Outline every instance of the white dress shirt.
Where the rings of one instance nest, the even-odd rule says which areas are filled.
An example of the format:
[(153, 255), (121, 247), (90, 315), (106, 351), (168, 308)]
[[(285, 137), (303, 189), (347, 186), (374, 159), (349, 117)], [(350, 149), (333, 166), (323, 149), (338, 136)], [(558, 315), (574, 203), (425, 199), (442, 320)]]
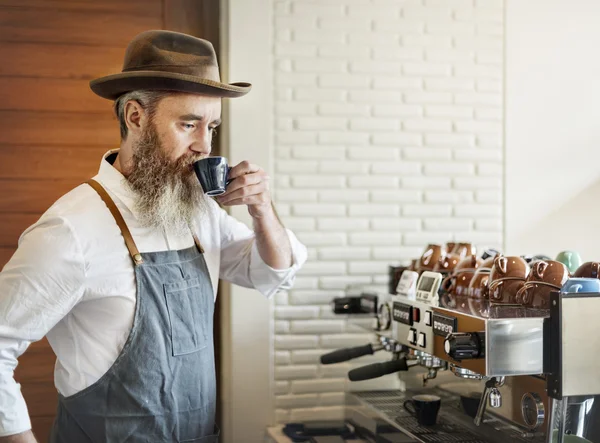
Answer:
[[(136, 299), (136, 289), (133, 265), (121, 233), (106, 205), (89, 185), (84, 184), (64, 195), (33, 225), (21, 235), (17, 251), (0, 273), (0, 436), (16, 434), (30, 429), (30, 420), (25, 402), (13, 375), (19, 357), (31, 343), (46, 336), (57, 357), (54, 376), (56, 388), (63, 396), (70, 396), (96, 382), (113, 364), (127, 339), (133, 322)], [(241, 286), (255, 288), (267, 297), (291, 287), (296, 273), (307, 257), (306, 249), (288, 229), (293, 255), (293, 265), (286, 270), (275, 270), (265, 264), (258, 252), (253, 232), (244, 224), (231, 217), (211, 199), (208, 213), (196, 217), (194, 229), (205, 251), (205, 258), (216, 297), (219, 278)], [(141, 253), (188, 248), (194, 245), (192, 235), (177, 236), (163, 230), (143, 228), (137, 221), (134, 206), (135, 196), (129, 188), (123, 175), (106, 160), (106, 156), (117, 151), (110, 151), (103, 157), (96, 180), (104, 186), (121, 212)]]

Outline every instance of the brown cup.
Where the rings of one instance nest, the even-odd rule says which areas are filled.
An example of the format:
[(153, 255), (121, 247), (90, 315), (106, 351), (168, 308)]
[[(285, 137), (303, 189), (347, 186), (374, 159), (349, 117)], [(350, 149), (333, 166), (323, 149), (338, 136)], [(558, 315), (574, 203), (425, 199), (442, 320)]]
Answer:
[(416, 272), (418, 271), (418, 267), (419, 259), (412, 259), (410, 264), (407, 269), (411, 271), (415, 271)]
[(460, 261), (460, 257), (456, 255), (452, 254), (443, 254), (438, 260), (434, 266), (432, 271), (441, 273), (443, 275), (450, 275), (453, 271), (459, 262)]
[(457, 243), (452, 251), (453, 254), (457, 254), (458, 255), (462, 258), (467, 256), (470, 255), (476, 254), (476, 250), (471, 243)]
[(476, 270), (469, 284), (467, 294), (470, 298), (477, 299), (488, 299), (489, 297), (488, 286), (490, 273), (495, 257), (491, 257), (485, 260), (484, 260), (480, 267)]
[(578, 278), (595, 278), (600, 279), (600, 263), (596, 262), (586, 262), (577, 269), (573, 275), (573, 277)]
[(483, 260), (474, 255), (470, 255), (462, 259), (456, 267), (454, 273), (454, 293), (458, 296), (469, 296), (469, 285), (479, 267), (483, 264)]
[(494, 260), (494, 264), (490, 273), (489, 282), (489, 296), (490, 302), (498, 304), (517, 304), (516, 295), (528, 277), (530, 270), (529, 266), (523, 258), (516, 256), (497, 256)]
[(516, 294), (516, 301), (526, 307), (538, 309), (549, 309), (550, 293), (553, 291), (560, 290), (563, 285), (569, 278), (569, 272), (567, 267), (561, 262), (550, 260), (547, 261), (539, 260), (534, 262), (527, 280), (522, 287)]
[(432, 271), (435, 265), (442, 255), (443, 249), (441, 245), (437, 244), (429, 244), (423, 253), (418, 263), (418, 273), (420, 274), (425, 271)]
[(460, 312), (462, 312), (468, 314), (472, 314), (471, 309), (468, 303), (469, 303), (469, 298), (465, 296), (454, 296), (454, 309)]
[(471, 255), (460, 260), (455, 267), (451, 275), (446, 278), (442, 283), (441, 287), (448, 292), (454, 295), (461, 296), (468, 296), (468, 287), (471, 280), (477, 269), (479, 268), (483, 261), (475, 255)]

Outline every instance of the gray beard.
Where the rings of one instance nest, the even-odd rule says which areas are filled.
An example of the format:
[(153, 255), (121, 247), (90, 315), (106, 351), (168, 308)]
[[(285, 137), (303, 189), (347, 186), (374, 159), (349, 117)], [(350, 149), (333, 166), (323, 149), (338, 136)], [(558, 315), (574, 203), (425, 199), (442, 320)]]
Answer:
[(204, 216), (208, 211), (208, 204), (201, 187), (190, 165), (201, 158), (189, 156), (181, 157), (175, 161), (169, 159), (159, 139), (156, 129), (152, 124), (134, 146), (131, 171), (127, 179), (130, 187), (136, 195), (135, 209), (137, 214), (139, 223), (144, 227), (164, 230), (179, 236), (189, 235), (195, 216)]

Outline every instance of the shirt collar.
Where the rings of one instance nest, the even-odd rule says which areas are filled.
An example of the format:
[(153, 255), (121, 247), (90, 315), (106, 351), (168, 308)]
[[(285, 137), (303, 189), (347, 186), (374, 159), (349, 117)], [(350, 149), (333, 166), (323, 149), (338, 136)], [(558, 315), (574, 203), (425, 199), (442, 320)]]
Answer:
[(119, 149), (114, 149), (105, 153), (102, 158), (97, 178), (107, 190), (119, 199), (127, 208), (132, 214), (136, 215), (135, 207), (136, 199), (136, 195), (129, 185), (125, 176), (113, 166), (109, 159), (110, 156), (114, 154), (118, 154)]

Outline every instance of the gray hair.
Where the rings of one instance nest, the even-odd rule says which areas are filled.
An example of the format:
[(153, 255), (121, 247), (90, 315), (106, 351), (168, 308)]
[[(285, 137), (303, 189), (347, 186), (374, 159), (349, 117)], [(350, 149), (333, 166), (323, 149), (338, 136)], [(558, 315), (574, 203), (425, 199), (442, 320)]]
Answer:
[(117, 98), (114, 103), (114, 111), (119, 122), (120, 128), (121, 139), (126, 140), (128, 133), (124, 112), (126, 103), (131, 100), (138, 102), (143, 109), (147, 112), (150, 118), (154, 116), (157, 106), (162, 99), (171, 94), (171, 91), (149, 90), (135, 90), (124, 94)]

